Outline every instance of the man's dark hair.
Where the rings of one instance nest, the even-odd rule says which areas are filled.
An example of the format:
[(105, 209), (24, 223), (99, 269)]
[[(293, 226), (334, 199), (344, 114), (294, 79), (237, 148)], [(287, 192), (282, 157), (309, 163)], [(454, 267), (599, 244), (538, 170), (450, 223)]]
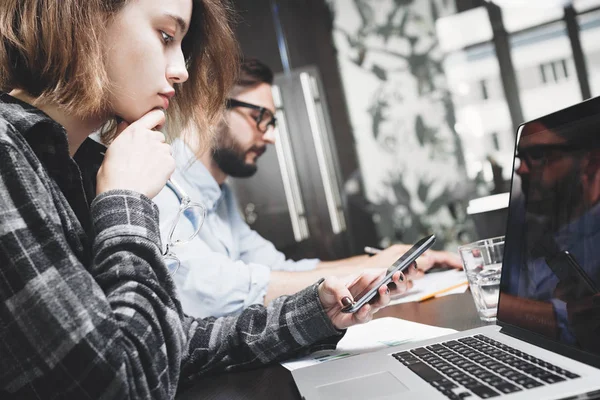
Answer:
[(273, 71), (266, 65), (257, 59), (251, 57), (241, 58), (240, 74), (235, 86), (250, 87), (262, 83), (273, 84)]

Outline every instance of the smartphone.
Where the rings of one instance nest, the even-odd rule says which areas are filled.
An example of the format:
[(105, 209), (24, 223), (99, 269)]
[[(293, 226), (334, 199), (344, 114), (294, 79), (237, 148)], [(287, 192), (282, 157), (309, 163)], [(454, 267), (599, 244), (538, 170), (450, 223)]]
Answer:
[(550, 268), (559, 280), (565, 282), (575, 282), (585, 287), (592, 294), (596, 294), (600, 292), (594, 282), (579, 264), (571, 253), (567, 251), (562, 251), (551, 257), (546, 257), (546, 262)]
[(403, 272), (420, 256), (434, 244), (435, 240), (435, 235), (431, 235), (420, 240), (397, 260), (387, 269), (386, 274), (379, 282), (370, 288), (366, 289), (366, 293), (361, 293), (353, 304), (342, 309), (342, 312), (349, 313), (353, 313), (359, 310), (363, 305), (368, 303), (378, 294), (378, 290), (381, 286), (389, 284), (392, 280), (392, 276), (399, 271)]

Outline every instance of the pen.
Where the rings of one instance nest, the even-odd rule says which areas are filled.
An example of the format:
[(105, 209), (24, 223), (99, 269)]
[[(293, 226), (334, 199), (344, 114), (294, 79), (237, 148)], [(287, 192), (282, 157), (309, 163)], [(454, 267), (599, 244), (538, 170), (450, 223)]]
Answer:
[(420, 302), (433, 298), (440, 294), (442, 294), (462, 286), (468, 284), (468, 280), (463, 282), (459, 283), (449, 287), (442, 289), (430, 294), (426, 295), (422, 297), (418, 300)]
[(381, 249), (369, 246), (365, 246), (364, 248), (364, 252), (367, 254), (374, 255), (379, 253), (382, 251)]

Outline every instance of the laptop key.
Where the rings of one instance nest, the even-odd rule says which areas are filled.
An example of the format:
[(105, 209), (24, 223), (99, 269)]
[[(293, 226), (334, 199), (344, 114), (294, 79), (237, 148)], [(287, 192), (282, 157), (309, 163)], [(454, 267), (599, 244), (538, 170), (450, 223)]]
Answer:
[(538, 370), (527, 372), (534, 377), (539, 378), (543, 377), (544, 376), (557, 376), (545, 370), (540, 369), (536, 369)]
[(438, 386), (442, 388), (444, 388), (448, 390), (457, 388), (458, 386), (454, 383), (447, 379), (443, 379), (436, 381), (432, 382), (433, 385)]
[(448, 373), (448, 375), (449, 377), (454, 379), (457, 378), (464, 376), (466, 376), (465, 374), (458, 370)]
[(511, 368), (503, 366), (497, 367), (496, 365), (492, 365), (494, 366), (491, 366), (496, 373), (503, 375), (508, 372), (511, 371), (515, 371), (511, 369)]
[(499, 396), (499, 393), (486, 386), (482, 385), (477, 385), (479, 386), (475, 386), (467, 387), (468, 389), (481, 398), (487, 399), (488, 398), (495, 397)]
[(440, 392), (451, 400), (461, 400), (461, 399), (458, 394), (457, 394), (450, 390), (445, 390)]
[(515, 382), (519, 384), (523, 384), (519, 382), (522, 381), (530, 380), (531, 378), (523, 374), (519, 373), (514, 373), (516, 374), (511, 375), (510, 379)]
[(532, 379), (528, 379), (525, 383), (521, 384), (521, 385), (527, 389), (531, 389), (537, 387), (542, 386), (544, 385)]
[(481, 368), (477, 366), (473, 365), (475, 366), (464, 367), (465, 371), (471, 374), (476, 375), (481, 372)]
[(464, 381), (463, 386), (467, 387), (468, 386), (476, 386), (480, 383), (473, 379), (471, 378)]
[(478, 377), (483, 375), (487, 373), (488, 373), (488, 371), (482, 368), (478, 367), (478, 369), (474, 370), (475, 371), (471, 373), (475, 376), (479, 376)]
[(424, 356), (432, 355), (432, 353), (426, 349), (424, 348), (418, 348), (410, 351), (411, 353), (421, 357)]
[(497, 385), (493, 385), (496, 389), (505, 394), (513, 393), (514, 392), (520, 391), (522, 390), (518, 387), (509, 383), (502, 383)]
[(505, 378), (512, 379), (516, 376), (520, 376), (523, 374), (521, 374), (515, 370), (512, 370), (512, 369), (502, 374)]
[(524, 361), (520, 361), (511, 365), (519, 369), (524, 368), (530, 364)]
[(495, 386), (493, 387), (500, 385), (504, 383), (509, 383), (502, 378), (496, 377), (486, 381), (486, 383), (490, 385), (491, 386)]
[(532, 374), (541, 370), (537, 367), (532, 365), (526, 365), (528, 366), (519, 367), (518, 369), (526, 373), (531, 374)]
[(445, 379), (442, 375), (426, 364), (422, 362), (416, 363), (406, 366), (412, 371), (427, 382), (431, 382), (440, 380)]
[(427, 349), (432, 350), (436, 350), (443, 349), (444, 347), (443, 345), (439, 344), (433, 344), (435, 345), (426, 346)]
[(549, 373), (546, 375), (542, 376), (538, 376), (538, 380), (539, 379), (547, 383), (551, 384), (563, 381), (565, 381), (565, 379), (556, 375), (554, 375)]
[(415, 358), (413, 359), (406, 359), (398, 358), (396, 359), (405, 365), (408, 365), (416, 363), (420, 363), (421, 361)]

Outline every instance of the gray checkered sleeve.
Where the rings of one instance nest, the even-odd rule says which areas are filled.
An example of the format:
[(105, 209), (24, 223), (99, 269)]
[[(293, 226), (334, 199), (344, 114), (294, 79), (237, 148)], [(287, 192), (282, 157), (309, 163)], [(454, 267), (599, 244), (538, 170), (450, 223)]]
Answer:
[(150, 200), (139, 194), (127, 191), (112, 191), (99, 195), (91, 205), (91, 214), (96, 235), (93, 242), (91, 262), (86, 262), (81, 249), (74, 248), (70, 227), (76, 225), (76, 218), (58, 187), (46, 174), (34, 155), (0, 141), (0, 399), (53, 398), (87, 398), (120, 399), (174, 398), (180, 379), (188, 384), (196, 377), (211, 372), (255, 366), (320, 349), (334, 347), (341, 335), (331, 324), (320, 304), (315, 285), (296, 295), (276, 300), (267, 308), (254, 305), (237, 318), (196, 320), (183, 314), (171, 279), (163, 263), (160, 248), (157, 210)]
[(261, 305), (252, 305), (237, 316), (198, 320), (187, 317), (183, 323), (190, 334), (190, 339), (182, 370), (182, 382), (187, 385), (197, 376), (215, 370), (234, 370), (261, 365), (295, 356), (300, 356), (319, 350), (332, 349), (342, 337), (342, 333), (333, 326), (324, 311), (318, 297), (317, 283), (294, 295), (276, 299), (266, 308)]

